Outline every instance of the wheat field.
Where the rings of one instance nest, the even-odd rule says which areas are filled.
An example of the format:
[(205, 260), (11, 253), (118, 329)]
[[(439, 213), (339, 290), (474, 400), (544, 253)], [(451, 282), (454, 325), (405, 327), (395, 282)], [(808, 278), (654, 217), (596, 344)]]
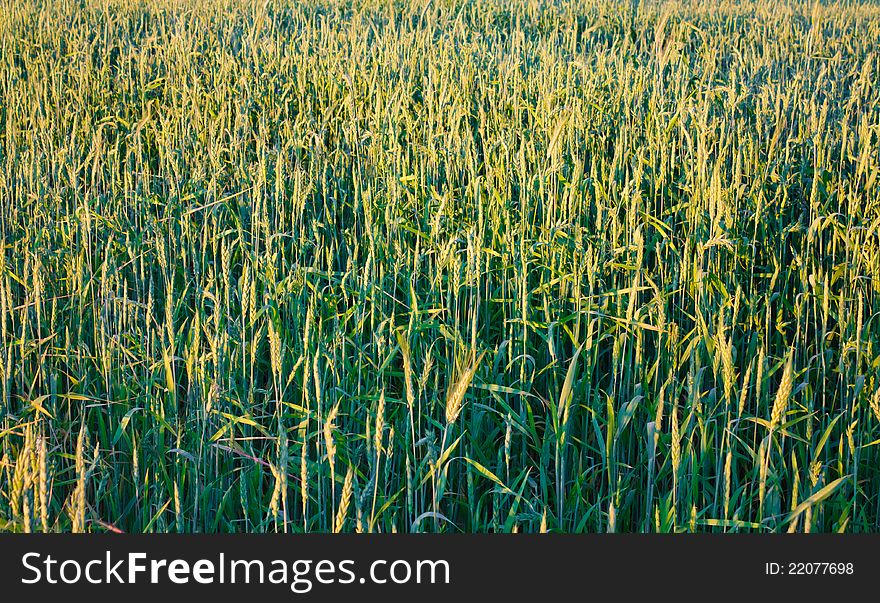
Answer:
[(869, 2), (526, 0), (0, 0), (0, 505), (0, 530), (19, 532), (879, 532), (880, 517), (880, 5)]

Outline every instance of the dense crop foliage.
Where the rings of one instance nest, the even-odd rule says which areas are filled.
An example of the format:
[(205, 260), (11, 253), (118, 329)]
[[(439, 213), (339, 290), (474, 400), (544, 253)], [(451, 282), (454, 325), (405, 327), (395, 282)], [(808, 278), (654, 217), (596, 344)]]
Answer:
[(625, 3), (597, 0), (138, 1), (2, 0), (0, 4), (0, 388), (0, 529), (19, 531), (741, 531), (879, 531), (880, 514), (880, 8), (874, 4), (757, 2)]

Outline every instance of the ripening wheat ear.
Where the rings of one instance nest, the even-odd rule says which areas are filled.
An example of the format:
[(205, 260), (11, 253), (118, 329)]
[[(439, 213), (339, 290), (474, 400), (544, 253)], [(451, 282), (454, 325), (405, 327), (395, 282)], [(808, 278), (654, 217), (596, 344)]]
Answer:
[(81, 533), (85, 531), (85, 505), (86, 471), (84, 453), (85, 438), (86, 436), (84, 422), (80, 429), (77, 441), (75, 457), (75, 467), (77, 479), (75, 488), (72, 499), (70, 511), (72, 522), (71, 532), (75, 533)]
[(413, 384), (413, 375), (410, 350), (408, 342), (401, 331), (396, 331), (395, 333), (401, 352), (403, 362), (406, 397), (406, 402), (411, 412), (415, 404), (415, 394)]
[(722, 369), (723, 389), (726, 403), (730, 404), (732, 400), (732, 393), (736, 379), (736, 375), (733, 360), (733, 356), (732, 337), (728, 338), (725, 334), (723, 328), (723, 320), (719, 319), (719, 328), (717, 338), (717, 345), (720, 352)]
[(276, 380), (276, 386), (281, 381), (282, 359), (282, 347), (280, 335), (274, 323), (271, 319), (269, 322), (268, 336), (270, 345), (270, 358), (273, 375)]
[(33, 456), (30, 443), (30, 436), (31, 430), (29, 426), (25, 431), (25, 442), (14, 464), (14, 470), (10, 493), (10, 509), (14, 520), (20, 517), (23, 531), (28, 534), (31, 530), (31, 514), (29, 498), (31, 486), (33, 482), (32, 474)]
[(375, 421), (375, 426), (373, 435), (374, 439), (373, 446), (378, 459), (382, 452), (383, 434), (385, 426), (385, 396), (383, 390), (380, 395)]
[(448, 425), (454, 424), (460, 414), (465, 394), (471, 383), (480, 363), (485, 355), (484, 351), (473, 363), (470, 367), (463, 372), (456, 383), (450, 390), (446, 401), (445, 414), (446, 420)]
[(338, 403), (331, 408), (331, 409), (324, 419), (323, 433), (328, 460), (332, 469), (335, 458), (336, 447), (334, 441), (333, 434), (335, 426), (335, 420), (338, 413), (339, 403)]
[(353, 487), (353, 467), (349, 464), (345, 478), (340, 502), (335, 519), (333, 532), (337, 533), (341, 532), (347, 515), (352, 495)]
[(308, 531), (308, 486), (309, 482), (308, 463), (308, 418), (306, 415), (301, 422), (298, 429), (298, 436), (301, 443), (300, 452), (300, 492), (302, 509), (303, 527), (304, 531)]
[(330, 470), (331, 480), (331, 490), (335, 500), (335, 463), (336, 447), (334, 441), (333, 434), (335, 427), (335, 419), (337, 415), (339, 407), (338, 401), (332, 408), (325, 418), (323, 428), (323, 433), (328, 461)]
[(47, 448), (48, 446), (47, 438), (41, 434), (37, 442), (38, 450), (38, 460), (40, 517), (41, 525), (43, 532), (49, 532), (49, 524), (48, 513), (50, 494), (50, 481), (48, 473)]
[(793, 386), (793, 379), (792, 356), (791, 353), (786, 361), (780, 385), (775, 398), (771, 413), (770, 430), (772, 433), (778, 427), (783, 417), (789, 401)]
[(741, 417), (745, 408), (746, 401), (747, 401), (749, 386), (753, 364), (750, 363), (746, 370), (743, 380), (739, 398), (737, 413), (737, 417)]
[(674, 480), (677, 481), (677, 476), (680, 463), (680, 429), (677, 405), (677, 403), (674, 403), (670, 413), (671, 417), (671, 443), (670, 450)]
[(673, 400), (673, 405), (670, 412), (671, 424), (671, 437), (670, 452), (672, 468), (672, 503), (673, 521), (677, 522), (678, 487), (679, 471), (681, 460), (681, 440), (677, 401)]
[(880, 387), (878, 387), (870, 401), (871, 410), (878, 421), (880, 421)]

